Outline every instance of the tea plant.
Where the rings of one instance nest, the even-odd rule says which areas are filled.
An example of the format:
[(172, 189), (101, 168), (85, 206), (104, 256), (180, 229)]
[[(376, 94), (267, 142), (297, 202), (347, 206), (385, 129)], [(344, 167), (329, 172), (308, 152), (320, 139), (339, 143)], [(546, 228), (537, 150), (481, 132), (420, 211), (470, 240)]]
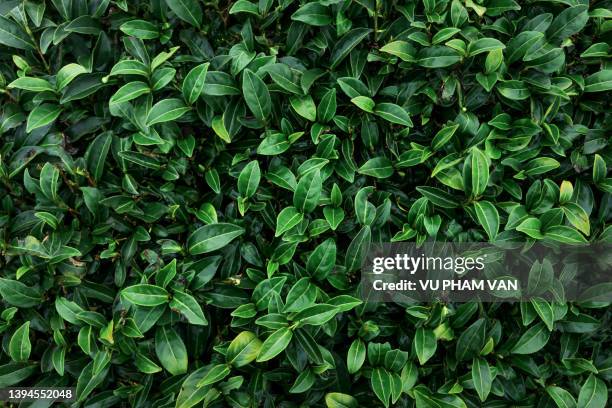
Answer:
[(611, 309), (609, 303), (570, 302), (383, 304), (364, 303), (358, 292), (361, 261), (371, 244), (394, 241), (439, 241), (611, 243), (612, 129), (612, 2), (573, 0), (534, 1), (498, 0), (350, 1), (240, 0), (233, 2), (189, 0), (4, 0), (0, 5), (0, 301), (0, 386), (76, 387), (76, 406), (93, 407), (300, 407), (605, 407), (612, 376)]

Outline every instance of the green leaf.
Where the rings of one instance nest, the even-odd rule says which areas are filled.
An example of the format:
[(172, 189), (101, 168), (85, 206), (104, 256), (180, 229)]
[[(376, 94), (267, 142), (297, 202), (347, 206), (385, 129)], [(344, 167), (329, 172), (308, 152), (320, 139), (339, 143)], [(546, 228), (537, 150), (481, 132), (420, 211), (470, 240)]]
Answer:
[(561, 208), (570, 223), (576, 228), (583, 233), (588, 236), (590, 233), (590, 227), (589, 216), (582, 207), (575, 203), (571, 202), (567, 202), (561, 206)]
[(306, 308), (300, 311), (295, 315), (293, 319), (301, 325), (299, 326), (309, 325), (313, 325), (318, 326), (322, 325), (326, 323), (333, 318), (339, 311), (337, 307), (333, 305), (327, 304), (318, 304)]
[(258, 76), (249, 69), (245, 69), (243, 73), (242, 89), (245, 101), (249, 109), (257, 119), (263, 122), (266, 120), (271, 113), (272, 107), (270, 94), (266, 85), (259, 76)]
[(608, 391), (605, 383), (601, 379), (597, 378), (594, 374), (590, 374), (586, 381), (582, 386), (579, 393), (577, 405), (578, 408), (604, 408), (606, 405), (608, 397)]
[(215, 116), (212, 121), (212, 126), (213, 130), (223, 141), (227, 143), (231, 143), (231, 137), (228, 131), (225, 126), (225, 120), (224, 116)]
[(364, 38), (370, 34), (371, 30), (366, 28), (355, 28), (345, 34), (340, 40), (336, 42), (332, 50), (330, 60), (330, 67), (333, 71), (349, 54)]
[(607, 174), (607, 166), (605, 160), (598, 154), (594, 154), (593, 171), (593, 182), (598, 184), (604, 181)]
[(247, 0), (239, 0), (233, 4), (228, 14), (248, 13), (258, 17), (259, 15), (259, 9), (257, 5)]
[(554, 19), (546, 32), (546, 36), (551, 44), (559, 44), (567, 38), (583, 29), (588, 20), (588, 6), (580, 4), (572, 7), (567, 8), (559, 13)]
[(229, 223), (217, 223), (203, 226), (199, 228), (190, 235), (187, 240), (187, 247), (190, 254), (197, 255), (211, 252), (224, 247), (236, 238), (245, 233), (245, 231), (242, 227)]
[(462, 57), (452, 48), (445, 46), (433, 46), (431, 47), (422, 48), (417, 55), (417, 64), (426, 68), (442, 68), (451, 66), (462, 60)]
[(496, 88), (501, 95), (511, 100), (521, 100), (528, 99), (531, 94), (529, 89), (523, 81), (513, 80), (509, 80), (505, 81), (497, 82)]
[(560, 387), (556, 386), (546, 386), (546, 391), (556, 404), (560, 408), (576, 408), (576, 401), (572, 395), (566, 390)]
[(361, 339), (355, 339), (352, 343), (348, 351), (347, 360), (347, 366), (349, 374), (353, 374), (359, 371), (365, 361), (366, 355), (366, 347), (364, 343)]
[(182, 102), (184, 101), (174, 98), (162, 100), (153, 105), (146, 118), (146, 125), (151, 126), (155, 124), (172, 121), (178, 119), (191, 109)]
[(380, 51), (386, 53), (399, 57), (403, 61), (410, 62), (414, 62), (417, 60), (415, 58), (417, 51), (414, 46), (409, 43), (405, 41), (398, 40), (387, 44), (379, 49)]
[(23, 50), (35, 50), (36, 47), (31, 38), (21, 26), (13, 21), (0, 15), (0, 43), (6, 46)]
[(548, 342), (550, 336), (550, 332), (544, 323), (538, 323), (526, 331), (519, 339), (512, 349), (512, 353), (517, 354), (532, 354), (537, 352), (543, 348)]
[(226, 364), (218, 364), (211, 367), (199, 382), (196, 386), (203, 387), (216, 383), (220, 381), (229, 375), (230, 371), (230, 367)]
[(196, 0), (164, 0), (168, 6), (174, 13), (178, 17), (184, 21), (196, 27), (200, 27), (202, 23), (202, 18), (203, 14), (199, 2)]
[(27, 321), (20, 326), (12, 335), (8, 344), (8, 348), (9, 354), (12, 360), (16, 362), (23, 362), (27, 361), (31, 353), (31, 343), (29, 337), (29, 333), (30, 323), (31, 322)]
[(539, 298), (535, 298), (531, 300), (531, 304), (536, 312), (540, 318), (545, 324), (549, 331), (553, 331), (554, 319), (554, 312), (552, 307), (550, 303), (549, 303), (543, 299)]
[(456, 356), (459, 362), (471, 359), (479, 355), (485, 343), (486, 325), (486, 320), (482, 318), (476, 321), (461, 333), (456, 344)]
[(58, 118), (60, 114), (63, 110), (63, 108), (57, 105), (49, 103), (46, 103), (39, 105), (32, 110), (28, 116), (27, 121), (27, 126), (26, 131), (29, 133), (38, 128), (52, 124)]
[(314, 101), (310, 95), (301, 96), (295, 95), (290, 98), (290, 103), (294, 110), (302, 117), (312, 122), (316, 121), (317, 110)]
[(55, 166), (48, 162), (43, 166), (40, 175), (39, 185), (42, 192), (49, 200), (54, 201), (58, 201), (58, 188), (59, 178), (60, 174), (58, 170)]
[(0, 278), (0, 295), (2, 296), (2, 300), (11, 305), (23, 308), (38, 306), (42, 301), (41, 295), (37, 289), (27, 286), (21, 282), (10, 279)]
[(499, 214), (495, 206), (491, 202), (487, 201), (479, 201), (474, 203), (474, 207), (475, 211), (478, 221), (483, 227), (488, 236), (490, 241), (495, 241), (499, 230), (500, 220)]
[(391, 387), (392, 387), (390, 374), (383, 368), (377, 366), (372, 372), (371, 378), (371, 382), (372, 388), (374, 392), (379, 399), (387, 408), (389, 405), (389, 399), (391, 395)]
[(381, 179), (388, 178), (393, 174), (394, 170), (391, 162), (388, 158), (384, 157), (377, 157), (369, 160), (356, 171), (361, 174)]
[(46, 91), (55, 92), (55, 88), (46, 80), (41, 78), (27, 77), (21, 77), (16, 79), (6, 86), (8, 88), (12, 88), (21, 89), (34, 92), (44, 92)]
[(473, 383), (481, 402), (486, 401), (491, 389), (493, 379), (489, 365), (485, 359), (481, 357), (473, 359), (471, 375)]
[(407, 114), (406, 110), (398, 105), (391, 103), (380, 103), (376, 105), (374, 111), (375, 114), (392, 123), (401, 125), (409, 127), (413, 127), (413, 124), (408, 113)]
[(169, 304), (170, 308), (179, 312), (188, 320), (190, 324), (197, 325), (208, 325), (208, 322), (202, 310), (200, 305), (194, 297), (179, 290), (173, 292), (172, 299)]
[(298, 21), (313, 26), (325, 26), (332, 23), (332, 17), (329, 8), (319, 3), (314, 2), (312, 3), (307, 3), (303, 5), (295, 12), (291, 16), (291, 20)]
[(250, 363), (256, 359), (260, 352), (263, 343), (259, 340), (255, 334), (249, 331), (243, 331), (234, 338), (227, 349), (226, 356), (227, 362), (235, 367), (241, 367)]
[(204, 89), (208, 69), (210, 64), (208, 63), (203, 63), (191, 69), (183, 81), (182, 88), (182, 95), (189, 104), (194, 104), (198, 100)]
[(65, 66), (61, 68), (58, 72), (56, 76), (56, 87), (59, 91), (63, 89), (78, 76), (82, 74), (87, 73), (87, 69), (79, 64), (72, 63)]
[(300, 223), (303, 219), (304, 215), (300, 212), (293, 206), (290, 206), (285, 208), (278, 214), (276, 224), (275, 237), (281, 236), (285, 232), (289, 230)]
[(149, 69), (145, 64), (140, 61), (134, 60), (121, 60), (114, 65), (110, 72), (109, 76), (120, 75), (138, 75), (148, 77), (149, 73)]
[(122, 32), (128, 35), (144, 40), (155, 39), (159, 37), (159, 31), (157, 26), (150, 22), (144, 20), (140, 20), (132, 20), (124, 23), (119, 27)]
[(151, 307), (167, 303), (170, 299), (169, 293), (163, 288), (155, 285), (147, 284), (138, 284), (124, 288), (121, 292), (121, 296), (130, 302), (138, 306)]
[(252, 197), (256, 192), (260, 182), (261, 174), (258, 160), (253, 160), (244, 167), (239, 175), (238, 180), (238, 190), (241, 195), (246, 198)]
[(369, 225), (364, 225), (354, 237), (346, 250), (345, 265), (347, 272), (352, 272), (356, 270), (360, 267), (365, 255), (369, 249), (371, 241), (371, 229)]
[(318, 117), (321, 122), (326, 123), (332, 120), (336, 112), (337, 107), (336, 92), (336, 88), (330, 88), (324, 95), (321, 100), (318, 107), (317, 112)]
[(319, 201), (322, 189), (322, 181), (319, 168), (302, 176), (299, 181), (293, 195), (293, 205), (300, 213), (310, 213), (315, 209)]
[(188, 364), (187, 350), (183, 341), (176, 331), (172, 328), (168, 326), (159, 326), (155, 333), (155, 350), (157, 357), (163, 366), (170, 374), (175, 375), (183, 374), (187, 372)]
[[(489, 161), (483, 152), (477, 148), (473, 148), (469, 156), (469, 166), (464, 165), (464, 185), (471, 185), (471, 195), (476, 197), (481, 195), (486, 189), (489, 179)], [(471, 172), (467, 172), (468, 168)]]
[(434, 137), (431, 143), (432, 149), (435, 151), (442, 149), (451, 139), (459, 127), (457, 123), (456, 125), (446, 126), (439, 130)]
[(538, 239), (543, 239), (544, 237), (541, 231), (541, 224), (540, 220), (534, 217), (530, 217), (522, 221), (516, 228), (516, 230), (524, 233), (533, 238)]
[(160, 162), (157, 158), (139, 152), (125, 151), (120, 151), (118, 154), (120, 158), (124, 159), (127, 161), (146, 168), (154, 170), (159, 170), (162, 166)]
[(589, 93), (594, 92), (603, 92), (612, 90), (612, 69), (607, 70), (603, 70), (589, 76), (585, 80), (585, 84), (584, 91)]
[(415, 189), (435, 205), (444, 208), (454, 208), (459, 206), (459, 202), (455, 198), (454, 196), (440, 189), (433, 187), (424, 186), (420, 186)]
[(554, 241), (560, 242), (568, 244), (580, 244), (587, 243), (587, 241), (579, 232), (572, 228), (562, 225), (559, 225), (548, 228), (545, 233), (545, 237)]
[(257, 153), (261, 155), (266, 155), (270, 156), (274, 155), (278, 155), (288, 150), (291, 145), (289, 141), (285, 135), (281, 133), (270, 133), (265, 137), (259, 145), (257, 149)]
[(272, 359), (285, 350), (289, 344), (293, 336), (293, 332), (287, 327), (283, 327), (274, 332), (265, 340), (261, 346), (260, 351), (256, 359), (257, 362), (264, 362)]
[(292, 287), (287, 295), (283, 312), (297, 312), (314, 304), (317, 293), (315, 286), (310, 283), (310, 280), (307, 276), (297, 281)]
[(335, 392), (325, 394), (325, 401), (327, 408), (357, 408), (359, 405), (358, 401), (353, 397), (349, 395), (341, 393)]
[(441, 43), (449, 39), (461, 31), (459, 28), (453, 27), (446, 27), (437, 32), (432, 38), (431, 44), (435, 45)]
[(500, 41), (494, 38), (481, 38), (470, 43), (467, 51), (469, 56), (474, 56), (486, 52), (497, 50), (502, 50), (507, 47)]
[(508, 41), (506, 52), (508, 63), (513, 63), (523, 58), (532, 47), (539, 48), (537, 44), (543, 44), (545, 40), (543, 32), (539, 31), (523, 31)]
[(344, 210), (342, 208), (338, 208), (324, 207), (323, 211), (325, 219), (329, 224), (332, 230), (337, 230), (336, 229), (345, 218)]
[(140, 96), (151, 92), (149, 86), (145, 83), (141, 81), (135, 81), (127, 84), (121, 87), (110, 99), (109, 104), (115, 104), (120, 103), (127, 102)]
[(306, 271), (317, 280), (324, 280), (332, 271), (335, 265), (337, 251), (336, 242), (331, 238), (328, 239), (319, 244), (311, 253), (306, 263)]
[(414, 341), (414, 348), (420, 364), (423, 365), (435, 354), (437, 347), (437, 340), (433, 330), (427, 329), (421, 327), (416, 330)]
[(550, 171), (560, 167), (560, 163), (556, 160), (551, 158), (545, 157), (539, 157), (530, 161), (525, 168), (525, 173), (530, 176), (539, 175)]
[(350, 101), (362, 110), (369, 113), (373, 113), (374, 105), (375, 107), (375, 102), (370, 98), (366, 96), (357, 96), (353, 98)]
[(83, 368), (77, 380), (76, 393), (77, 401), (80, 402), (84, 401), (91, 392), (100, 385), (107, 376), (110, 365), (110, 360), (105, 360), (102, 367), (100, 367), (96, 370), (94, 370), (95, 365), (95, 361), (92, 361)]

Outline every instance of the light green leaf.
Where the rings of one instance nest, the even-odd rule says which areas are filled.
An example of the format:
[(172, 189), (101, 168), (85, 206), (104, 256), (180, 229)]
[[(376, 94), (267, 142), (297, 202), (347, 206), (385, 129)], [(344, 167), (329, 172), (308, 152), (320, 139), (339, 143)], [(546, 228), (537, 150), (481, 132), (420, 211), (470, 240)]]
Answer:
[(63, 110), (63, 108), (57, 105), (49, 103), (45, 103), (38, 106), (33, 109), (28, 116), (27, 121), (27, 126), (26, 131), (29, 133), (38, 128), (49, 125), (55, 121)]
[(242, 88), (245, 101), (250, 110), (257, 119), (263, 122), (267, 119), (271, 112), (272, 108), (270, 94), (266, 85), (259, 76), (258, 76), (249, 69), (245, 69), (243, 72)]
[(550, 336), (550, 332), (544, 323), (538, 323), (527, 330), (519, 339), (513, 348), (511, 353), (518, 354), (532, 354), (537, 352), (543, 348), (548, 342)]
[(177, 17), (196, 27), (200, 27), (202, 23), (202, 18), (203, 14), (201, 9), (200, 4), (197, 0), (165, 0), (166, 3), (171, 10), (175, 13)]
[(138, 306), (151, 307), (167, 303), (170, 298), (169, 293), (163, 288), (155, 285), (147, 284), (139, 284), (127, 287), (121, 290), (121, 296), (130, 302)]
[(195, 103), (203, 92), (209, 65), (209, 63), (203, 63), (191, 69), (183, 81), (182, 88), (182, 92), (183, 96), (188, 103), (191, 104)]
[(175, 375), (183, 374), (187, 372), (188, 364), (187, 350), (183, 341), (177, 332), (171, 326), (158, 326), (155, 335), (155, 349), (157, 357), (163, 366), (170, 374)]
[(413, 124), (408, 113), (407, 114), (406, 110), (398, 105), (391, 103), (380, 103), (375, 105), (374, 112), (375, 114), (392, 123), (393, 123), (409, 127), (413, 127)]
[(31, 322), (27, 321), (19, 327), (15, 331), (11, 337), (8, 344), (8, 348), (9, 354), (12, 360), (16, 362), (23, 362), (27, 361), (30, 355), (31, 351), (31, 343), (29, 337), (29, 333), (30, 323)]
[(210, 224), (199, 228), (190, 235), (187, 240), (187, 247), (190, 254), (197, 255), (211, 252), (224, 247), (236, 238), (244, 233), (245, 231), (242, 227), (229, 223), (217, 223), (215, 224)]
[(437, 340), (433, 330), (421, 327), (416, 330), (414, 341), (414, 348), (420, 364), (423, 365), (435, 354), (437, 347)]
[(481, 402), (485, 402), (491, 390), (491, 388), (493, 379), (489, 365), (485, 359), (481, 357), (473, 359), (471, 375), (472, 373), (472, 380)]
[(289, 344), (293, 336), (293, 332), (287, 327), (283, 327), (272, 333), (263, 343), (260, 349), (260, 351), (256, 359), (257, 362), (264, 362), (272, 359), (285, 350)]
[(260, 182), (261, 174), (258, 160), (253, 160), (244, 167), (239, 175), (238, 180), (238, 190), (242, 197), (249, 198), (253, 196), (256, 192)]
[(474, 202), (474, 207), (475, 211), (478, 221), (483, 227), (488, 236), (490, 241), (495, 241), (499, 230), (500, 220), (499, 214), (496, 207), (489, 201), (484, 200), (480, 201)]
[(204, 326), (209, 324), (204, 314), (200, 305), (194, 297), (188, 294), (178, 290), (175, 290), (172, 296), (172, 299), (169, 304), (170, 308), (179, 312), (188, 320), (190, 324)]
[(176, 120), (192, 109), (185, 105), (183, 101), (175, 98), (161, 100), (154, 105), (153, 105), (147, 116), (146, 123), (147, 126), (151, 126), (155, 124)]

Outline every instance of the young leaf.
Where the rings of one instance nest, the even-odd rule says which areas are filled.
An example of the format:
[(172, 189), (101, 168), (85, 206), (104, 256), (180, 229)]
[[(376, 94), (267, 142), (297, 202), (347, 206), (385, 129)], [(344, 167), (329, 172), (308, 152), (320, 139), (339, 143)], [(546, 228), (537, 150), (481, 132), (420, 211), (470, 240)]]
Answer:
[(233, 224), (227, 223), (217, 223), (203, 226), (199, 228), (191, 234), (187, 240), (187, 247), (190, 254), (197, 255), (214, 251), (225, 246), (237, 237), (241, 235), (246, 231), (243, 228)]
[(164, 368), (172, 375), (178, 375), (187, 372), (188, 364), (188, 359), (186, 347), (182, 339), (174, 329), (168, 326), (159, 326), (155, 333), (155, 350), (157, 357)]
[(8, 348), (9, 354), (12, 360), (18, 362), (22, 362), (27, 361), (31, 353), (32, 346), (29, 337), (29, 333), (30, 323), (31, 322), (27, 321), (20, 326), (12, 335), (8, 344)]
[(260, 351), (256, 359), (257, 362), (265, 362), (275, 357), (286, 349), (290, 342), (293, 336), (293, 332), (288, 328), (284, 327), (277, 330), (270, 335), (263, 343), (260, 349)]
[(183, 81), (182, 88), (182, 95), (189, 104), (194, 104), (198, 100), (204, 89), (208, 69), (210, 64), (208, 62), (197, 66), (191, 69)]
[(245, 69), (243, 73), (242, 88), (245, 101), (249, 109), (258, 120), (264, 122), (270, 114), (272, 109), (270, 94), (266, 85), (259, 76), (258, 76), (249, 69)]

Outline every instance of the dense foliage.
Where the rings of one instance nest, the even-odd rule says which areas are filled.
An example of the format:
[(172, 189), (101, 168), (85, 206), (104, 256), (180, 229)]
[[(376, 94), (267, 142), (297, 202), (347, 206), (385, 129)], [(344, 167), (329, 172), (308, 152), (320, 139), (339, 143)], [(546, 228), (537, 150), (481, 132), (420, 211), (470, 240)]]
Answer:
[(410, 2), (375, 0), (270, 0), (225, 2), (192, 0), (6, 0), (0, 3), (0, 337), (0, 386), (76, 386), (78, 404), (90, 407), (292, 406), (541, 407), (604, 408), (612, 376), (611, 309), (608, 303), (547, 302), (501, 303), (367, 304), (358, 299), (359, 269), (364, 254), (372, 243), (395, 241), (507, 241), (612, 242), (611, 216), (612, 116), (612, 1), (427, 0)]

